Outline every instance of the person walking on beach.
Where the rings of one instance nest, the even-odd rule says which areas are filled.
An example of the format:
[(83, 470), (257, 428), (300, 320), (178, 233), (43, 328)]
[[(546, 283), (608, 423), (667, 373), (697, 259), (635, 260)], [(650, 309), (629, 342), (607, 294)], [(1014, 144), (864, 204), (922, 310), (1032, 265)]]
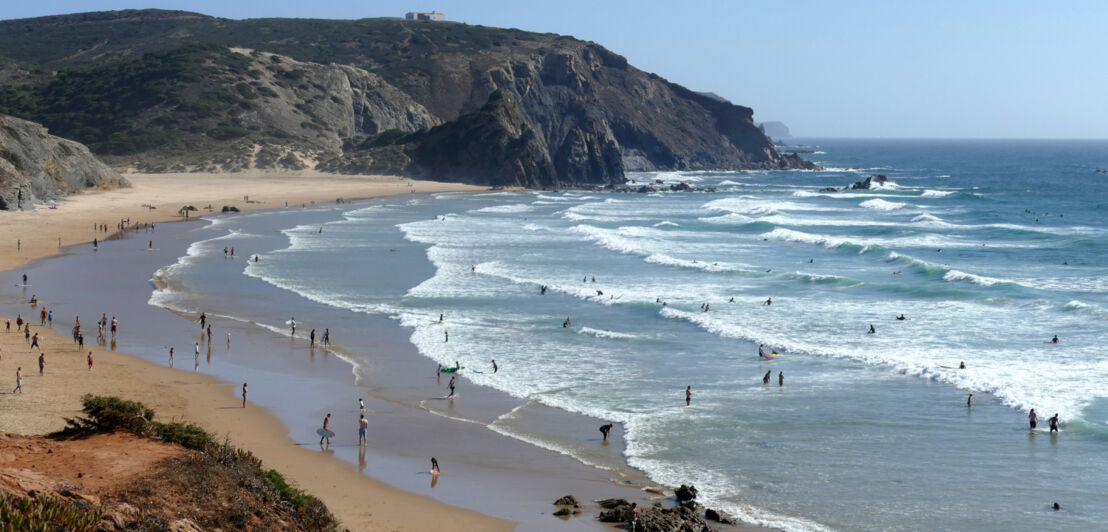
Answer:
[(322, 341), (323, 345), (327, 345), (328, 346), (330, 345), (330, 341), (329, 328), (325, 328), (325, 331), (323, 332)]
[(18, 367), (16, 374), (16, 386), (12, 393), (16, 393), (17, 391), (22, 395), (22, 376), (21, 367)]
[(772, 372), (771, 370), (764, 375), (763, 380), (763, 384), (768, 384), (770, 380)]
[(1030, 430), (1034, 430), (1037, 425), (1037, 414), (1034, 408), (1032, 408), (1028, 416), (1030, 428)]
[(87, 359), (88, 370), (91, 371), (93, 367), (93, 357), (92, 352), (88, 352)]
[(449, 395), (446, 397), (453, 397), (453, 396), (455, 392), (455, 381), (456, 377), (452, 376), (451, 379), (448, 384), (450, 391)]
[(1054, 417), (1049, 418), (1050, 432), (1052, 433), (1060, 431), (1058, 427), (1059, 421), (1059, 414), (1055, 413)]
[[(212, 330), (210, 324), (209, 324), (206, 329), (207, 340), (209, 345), (211, 344), (212, 334)], [(114, 331), (113, 333), (113, 338), (114, 336)]]
[(598, 427), (603, 436), (602, 441), (606, 441), (608, 439), (609, 433), (614, 424), (609, 423)]
[(441, 471), (437, 460), (435, 457), (431, 457), (431, 461), (432, 465), (430, 473), (438, 475)]
[(52, 327), (52, 323), (54, 315), (53, 310), (49, 310), (47, 316), (47, 323), (49, 327)]
[(691, 389), (691, 385), (688, 385), (685, 391), (686, 406), (690, 406), (691, 402), (691, 398), (692, 394)]
[(42, 376), (44, 372), (45, 360), (44, 355), (45, 354), (41, 353), (38, 359), (38, 363), (40, 371), (40, 376)]
[(315, 342), (315, 338), (316, 332), (315, 334), (315, 329), (311, 329), (310, 334), (310, 346), (314, 348)]
[(782, 386), (783, 386), (784, 379), (783, 375), (783, 371), (780, 371), (778, 377), (779, 387)]
[(365, 417), (364, 414), (360, 414), (359, 427), (359, 445), (365, 445), (367, 442), (367, 437), (368, 421)]
[[(84, 342), (84, 338), (83, 334), (79, 333), (77, 338), (78, 346), (79, 350), (83, 350)], [(114, 338), (113, 340), (113, 346), (114, 344)]]
[(365, 410), (364, 400), (361, 398), (358, 399), (359, 408), (361, 413), (364, 414)]
[(290, 336), (295, 336), (296, 325), (295, 318), (291, 316), (290, 321), (290, 328), (291, 326)]
[(494, 375), (498, 370), (498, 367), (496, 362), (495, 359), (492, 359), (492, 363), (493, 371)]
[(200, 353), (199, 344), (200, 343), (196, 342), (194, 344), (194, 349), (195, 357), (198, 358)]
[(206, 325), (206, 315), (203, 311), (199, 319), (200, 327), (202, 329), (204, 329)]
[(330, 443), (330, 435), (331, 433), (329, 429), (331, 417), (331, 413), (328, 413), (324, 419), (322, 429), (323, 434), (321, 436), (320, 445), (322, 446), (325, 439), (328, 446)]
[[(114, 315), (111, 320), (111, 330), (110, 328), (111, 335), (113, 342), (116, 338), (116, 334), (118, 329), (118, 320)], [(210, 337), (210, 332), (209, 335)]]
[(248, 387), (246, 382), (244, 382), (242, 386), (242, 407), (245, 408), (246, 406), (247, 395), (248, 391)]

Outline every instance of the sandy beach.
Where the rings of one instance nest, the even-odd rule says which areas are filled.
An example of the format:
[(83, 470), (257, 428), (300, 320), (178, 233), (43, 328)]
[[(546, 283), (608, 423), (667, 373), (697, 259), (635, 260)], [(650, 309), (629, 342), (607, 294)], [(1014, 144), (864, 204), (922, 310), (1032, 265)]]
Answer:
[[(13, 333), (0, 333), (0, 372), (9, 377), (0, 405), (0, 425), (7, 431), (22, 434), (44, 434), (64, 428), (64, 418), (78, 415), (83, 394), (115, 395), (144, 402), (162, 418), (193, 421), (216, 434), (227, 435), (235, 445), (251, 450), (268, 465), (279, 470), (303, 489), (321, 498), (344, 525), (353, 530), (426, 530), (454, 527), (473, 530), (511, 530), (513, 524), (396, 489), (361, 474), (325, 454), (291, 444), (282, 423), (260, 408), (242, 408), (234, 399), (230, 385), (208, 375), (174, 370), (128, 355), (103, 349), (88, 341), (82, 353), (72, 341), (47, 328), (31, 326), (42, 335), (47, 367), (41, 377), (38, 370), (38, 350), (31, 352), (23, 336), (14, 332), (16, 316), (11, 316)], [(322, 176), (300, 173), (291, 175), (253, 174), (207, 175), (202, 174), (128, 175), (134, 187), (111, 191), (93, 191), (72, 196), (53, 209), (0, 213), (9, 235), (21, 241), (18, 253), (14, 247), (0, 255), (0, 269), (11, 269), (59, 251), (58, 238), (63, 246), (92, 241), (94, 224), (107, 223), (112, 231), (120, 219), (130, 218), (133, 223), (177, 220), (180, 205), (212, 206), (235, 205), (241, 210), (283, 207), (286, 200), (290, 205), (418, 192), (470, 191), (484, 189), (461, 184), (413, 181), (389, 176)], [(13, 394), (16, 367), (23, 367), (24, 383), (22, 394)], [(90, 351), (95, 364), (90, 372), (85, 359)], [(242, 196), (250, 196), (252, 203), (245, 203)]]
[[(201, 209), (190, 216), (206, 215), (209, 204), (217, 212), (224, 206), (233, 206), (241, 210), (270, 209), (333, 201), (337, 199), (349, 200), (399, 194), (483, 190), (488, 188), (464, 184), (412, 180), (395, 176), (365, 175), (346, 176), (302, 171), (285, 173), (248, 172), (229, 174), (178, 173), (174, 174), (125, 174), (132, 187), (106, 191), (89, 190), (68, 197), (52, 209), (40, 204), (35, 210), (0, 212), (6, 236), (0, 247), (0, 270), (12, 269), (31, 260), (57, 253), (61, 247), (106, 238), (121, 220), (128, 219), (134, 224), (162, 222), (183, 219), (177, 212), (187, 204)], [(97, 232), (94, 224), (107, 224), (108, 232)]]

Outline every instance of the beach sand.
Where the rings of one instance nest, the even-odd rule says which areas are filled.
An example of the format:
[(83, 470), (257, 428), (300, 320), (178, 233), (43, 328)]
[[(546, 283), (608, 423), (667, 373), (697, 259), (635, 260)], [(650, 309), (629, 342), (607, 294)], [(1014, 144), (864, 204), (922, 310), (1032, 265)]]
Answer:
[[(202, 209), (189, 216), (205, 215), (209, 204), (217, 212), (224, 206), (234, 206), (242, 210), (284, 208), (319, 202), (333, 203), (338, 198), (349, 200), (399, 194), (458, 191), (480, 191), (488, 188), (463, 184), (412, 180), (394, 176), (366, 175), (347, 176), (301, 171), (286, 173), (249, 172), (226, 174), (180, 173), (172, 174), (126, 174), (133, 186), (109, 191), (91, 190), (78, 193), (58, 202), (55, 210), (39, 204), (35, 210), (0, 212), (0, 219), (5, 230), (5, 241), (0, 242), (0, 270), (9, 270), (34, 259), (57, 253), (61, 247), (104, 238), (115, 231), (120, 220), (129, 218), (133, 224), (144, 222), (161, 222), (183, 219), (177, 211), (186, 204)], [(109, 233), (94, 231), (94, 224), (107, 224)]]
[[(428, 530), (450, 528), (469, 530), (512, 530), (514, 524), (396, 489), (356, 472), (345, 463), (318, 452), (292, 444), (282, 423), (261, 408), (244, 408), (234, 400), (232, 386), (208, 375), (168, 369), (135, 357), (102, 349), (89, 340), (81, 353), (71, 340), (32, 324), (32, 330), (45, 335), (46, 371), (39, 377), (37, 350), (32, 353), (22, 334), (0, 332), (0, 374), (8, 376), (0, 403), (0, 425), (7, 431), (22, 434), (44, 434), (64, 428), (64, 418), (78, 415), (83, 394), (114, 395), (143, 402), (157, 411), (159, 418), (193, 421), (215, 434), (227, 434), (235, 445), (246, 448), (308, 492), (322, 499), (345, 526), (353, 530)], [(242, 210), (294, 206), (301, 204), (406, 193), (485, 190), (464, 184), (415, 181), (389, 176), (332, 176), (305, 172), (289, 174), (129, 174), (133, 187), (110, 191), (91, 191), (71, 196), (51, 210), (41, 206), (32, 211), (0, 212), (0, 219), (11, 238), (0, 255), (0, 269), (7, 270), (58, 252), (62, 247), (106, 236), (93, 230), (93, 224), (106, 223), (112, 233), (120, 219), (129, 217), (132, 223), (178, 220), (177, 209), (189, 203), (198, 207), (232, 205)], [(23, 367), (23, 394), (13, 394), (16, 367)], [(86, 354), (93, 352), (94, 370), (88, 371)], [(242, 201), (248, 195), (252, 203)]]

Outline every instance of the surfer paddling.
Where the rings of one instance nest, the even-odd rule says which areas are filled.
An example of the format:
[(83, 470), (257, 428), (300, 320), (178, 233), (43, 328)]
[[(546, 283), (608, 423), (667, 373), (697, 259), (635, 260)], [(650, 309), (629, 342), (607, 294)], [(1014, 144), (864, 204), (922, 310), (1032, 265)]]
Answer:
[(1056, 344), (1060, 343), (1060, 340), (1058, 336), (1056, 335), (1054, 335), (1052, 339), (1048, 342), (1052, 344)]

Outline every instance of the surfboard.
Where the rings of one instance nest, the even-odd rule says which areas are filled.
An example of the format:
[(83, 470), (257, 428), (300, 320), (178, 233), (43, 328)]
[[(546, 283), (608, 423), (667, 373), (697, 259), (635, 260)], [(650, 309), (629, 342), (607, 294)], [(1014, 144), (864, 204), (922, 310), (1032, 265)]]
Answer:
[(450, 367), (445, 367), (440, 370), (441, 372), (446, 373), (453, 373), (461, 369), (462, 369), (466, 368), (463, 366), (458, 368)]
[(946, 365), (937, 365), (937, 367), (947, 369), (956, 369), (956, 368)]
[(1045, 341), (1042, 343), (1047, 344), (1054, 344), (1054, 345), (1062, 343), (1061, 339), (1057, 342), (1049, 341)]
[(333, 438), (336, 434), (332, 431), (326, 430), (327, 429), (319, 428), (321, 429), (317, 429), (316, 433), (322, 437), (329, 437)]

